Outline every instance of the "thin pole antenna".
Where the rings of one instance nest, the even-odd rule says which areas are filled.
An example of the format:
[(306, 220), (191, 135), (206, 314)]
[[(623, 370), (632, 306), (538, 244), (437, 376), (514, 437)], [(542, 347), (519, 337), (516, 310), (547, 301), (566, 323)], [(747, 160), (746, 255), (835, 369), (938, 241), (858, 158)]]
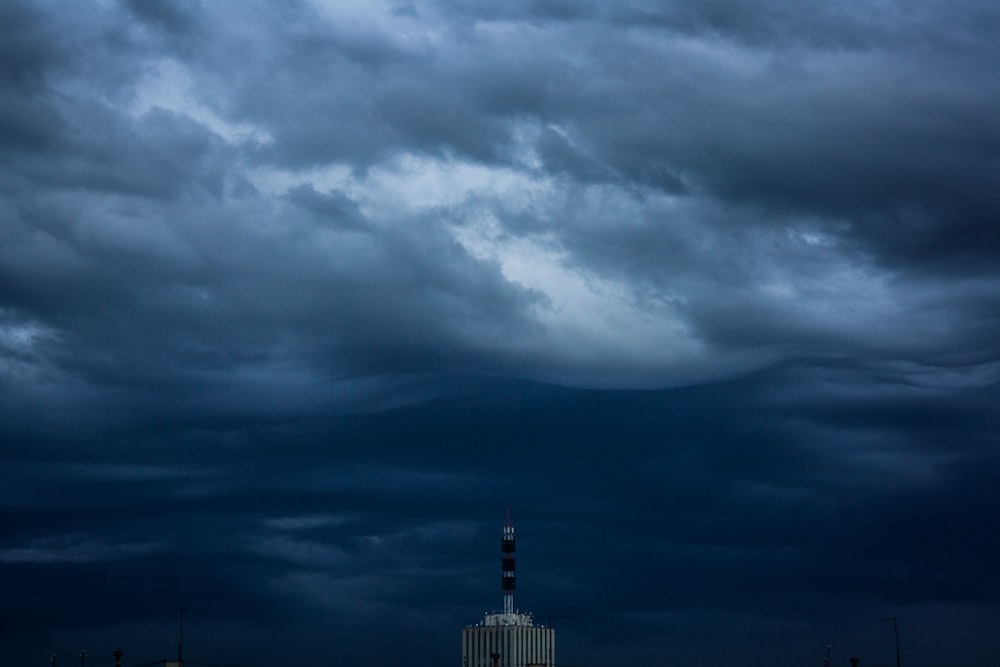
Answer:
[(181, 607), (174, 608), (179, 612), (179, 624), (178, 647), (178, 661), (182, 667), (183, 667), (183, 640), (184, 618), (184, 611), (195, 611), (202, 610), (205, 608), (179, 606)]
[(901, 667), (901, 658), (899, 637), (897, 621), (896, 615), (891, 617), (893, 623), (894, 629), (896, 648), (896, 657), (897, 667)]
[(897, 616), (889, 616), (880, 620), (892, 621), (894, 630), (896, 651), (896, 667), (901, 667), (901, 659), (899, 635), (898, 631)]

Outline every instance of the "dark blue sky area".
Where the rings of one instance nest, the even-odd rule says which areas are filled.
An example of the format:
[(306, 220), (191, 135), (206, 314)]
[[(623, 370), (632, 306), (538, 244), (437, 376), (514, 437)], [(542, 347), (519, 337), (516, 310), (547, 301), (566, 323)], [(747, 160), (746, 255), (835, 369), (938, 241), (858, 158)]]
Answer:
[(905, 667), (990, 667), (998, 662), (1000, 405), (1000, 11), (990, 2), (771, 1), (377, 2), (13, 1), (0, 4), (0, 647), (3, 665), (74, 664), (81, 648), (100, 666), (120, 647), (128, 666), (176, 655), (177, 607), (186, 605), (185, 656), (206, 662), (272, 667), (324, 664), (460, 666), (460, 629), (501, 606), (499, 534), (508, 502), (518, 530), (518, 607), (557, 627), (557, 667), (682, 666), (819, 667), (831, 643), (835, 667), (895, 667), (892, 616), (897, 617)]

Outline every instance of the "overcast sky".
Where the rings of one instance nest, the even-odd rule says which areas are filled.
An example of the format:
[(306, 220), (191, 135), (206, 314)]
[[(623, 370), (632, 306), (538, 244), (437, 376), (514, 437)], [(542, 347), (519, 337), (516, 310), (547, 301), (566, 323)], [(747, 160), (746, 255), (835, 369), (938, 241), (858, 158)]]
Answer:
[(186, 605), (186, 657), (211, 662), (271, 667), (461, 665), (460, 629), (501, 605), (499, 536), (508, 502), (519, 533), (517, 606), (556, 626), (557, 663), (567, 666), (818, 667), (832, 643), (835, 667), (895, 667), (894, 615), (906, 667), (996, 667), (1000, 605), (1000, 5), (990, 0), (656, 0), (222, 1), (2, 0), (0, 21), (0, 664), (17, 666), (73, 664), (82, 648), (101, 666), (121, 647), (127, 665), (176, 656), (177, 607)]

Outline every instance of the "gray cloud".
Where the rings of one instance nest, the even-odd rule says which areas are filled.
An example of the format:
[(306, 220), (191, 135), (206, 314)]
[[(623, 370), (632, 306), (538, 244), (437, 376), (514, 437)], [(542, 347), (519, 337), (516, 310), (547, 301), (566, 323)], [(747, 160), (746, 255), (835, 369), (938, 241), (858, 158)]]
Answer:
[[(997, 11), (988, 3), (773, 2), (348, 4), (321, 2), (6, 4), (0, 10), (0, 504), (5, 596), (0, 625), (17, 637), (14, 660), (129, 640), (128, 655), (154, 660), (172, 652), (173, 605), (204, 606), (202, 631), (191, 628), (202, 659), (222, 663), (313, 664), (320, 655), (366, 664), (413, 658), (403, 647), (439, 661), (454, 658), (457, 632), (495, 599), (495, 516), (510, 499), (524, 533), (524, 604), (557, 620), (562, 663), (596, 667), (625, 659), (803, 664), (833, 640), (875, 666), (893, 661), (880, 631), (849, 619), (898, 615), (907, 628), (908, 662), (930, 665), (957, 645), (964, 665), (984, 663), (998, 589), (990, 583), (999, 548), (986, 520), (996, 508), (997, 265)], [(400, 643), (376, 641), (389, 622)]]

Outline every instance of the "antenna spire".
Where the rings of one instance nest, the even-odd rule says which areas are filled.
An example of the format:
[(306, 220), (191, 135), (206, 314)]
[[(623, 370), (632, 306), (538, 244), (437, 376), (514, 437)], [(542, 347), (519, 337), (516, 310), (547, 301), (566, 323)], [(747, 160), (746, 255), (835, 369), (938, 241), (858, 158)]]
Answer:
[(510, 518), (510, 506), (508, 502), (506, 519), (502, 533), (502, 558), (501, 565), (502, 575), (501, 586), (504, 593), (504, 614), (514, 614), (513, 595), (516, 583), (515, 572), (515, 530)]

